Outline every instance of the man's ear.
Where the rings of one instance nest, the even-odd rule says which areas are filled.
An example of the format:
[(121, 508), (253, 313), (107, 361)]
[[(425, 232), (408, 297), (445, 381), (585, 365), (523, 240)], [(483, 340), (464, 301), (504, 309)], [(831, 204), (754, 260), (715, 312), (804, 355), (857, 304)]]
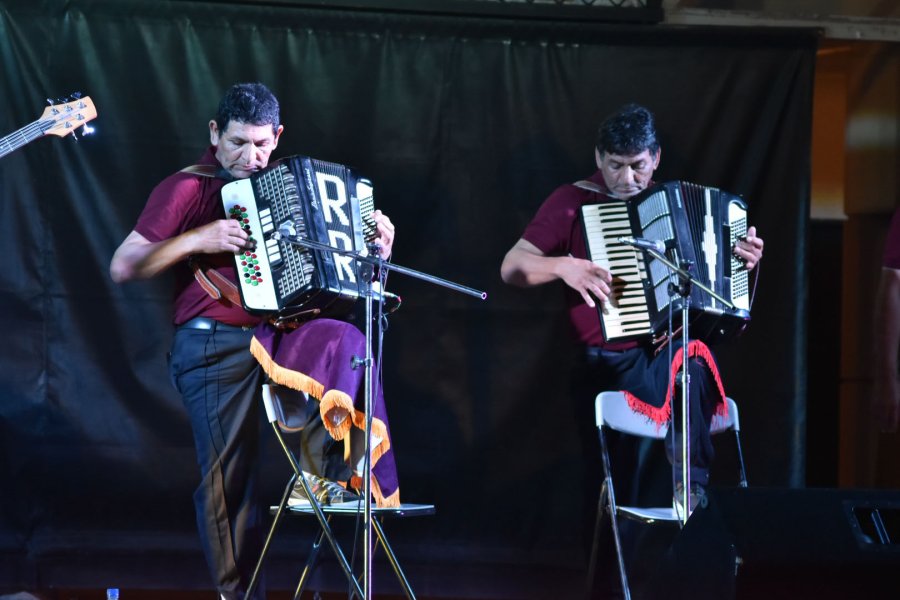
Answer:
[(599, 170), (601, 168), (602, 158), (600, 151), (595, 147), (595, 161), (596, 165)]
[(219, 133), (217, 124), (214, 119), (209, 121), (210, 141), (211, 145), (218, 146), (219, 137)]
[(653, 168), (655, 170), (657, 169), (660, 163), (661, 157), (661, 147), (660, 147), (655, 154)]
[(274, 140), (274, 146), (277, 146), (279, 139), (284, 130), (284, 126), (283, 125), (279, 125), (275, 133)]

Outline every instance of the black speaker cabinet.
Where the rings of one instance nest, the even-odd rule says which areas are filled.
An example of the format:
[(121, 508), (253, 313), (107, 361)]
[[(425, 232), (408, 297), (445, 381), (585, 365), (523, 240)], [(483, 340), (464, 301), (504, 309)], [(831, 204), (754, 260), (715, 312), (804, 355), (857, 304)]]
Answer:
[(900, 492), (877, 490), (797, 489), (751, 488), (708, 489), (707, 504), (694, 512), (663, 558), (646, 593), (652, 598), (731, 599), (853, 599), (900, 598)]

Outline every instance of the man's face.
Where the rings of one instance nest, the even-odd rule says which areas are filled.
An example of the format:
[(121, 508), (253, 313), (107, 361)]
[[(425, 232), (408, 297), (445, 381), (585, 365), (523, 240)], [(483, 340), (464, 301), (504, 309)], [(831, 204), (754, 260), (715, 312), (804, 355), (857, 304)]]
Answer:
[(253, 125), (231, 120), (224, 131), (219, 131), (216, 121), (212, 120), (209, 124), (211, 144), (216, 146), (215, 156), (222, 165), (233, 177), (240, 179), (248, 177), (253, 173), (266, 167), (272, 152), (276, 147), (284, 126), (279, 125), (275, 133), (270, 125)]
[(621, 199), (625, 199), (635, 195), (646, 188), (650, 182), (653, 174), (659, 163), (661, 153), (657, 152), (654, 156), (648, 149), (636, 155), (626, 156), (604, 152), (602, 155), (595, 149), (595, 157), (597, 165), (612, 196)]

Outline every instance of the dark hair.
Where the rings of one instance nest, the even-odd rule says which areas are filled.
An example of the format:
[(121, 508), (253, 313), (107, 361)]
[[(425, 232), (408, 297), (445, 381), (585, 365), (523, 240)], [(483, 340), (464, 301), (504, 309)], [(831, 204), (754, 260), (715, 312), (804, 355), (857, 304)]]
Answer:
[(596, 148), (601, 154), (606, 153), (627, 156), (633, 156), (647, 150), (654, 156), (659, 152), (660, 146), (657, 140), (653, 114), (645, 107), (632, 103), (624, 106), (604, 120), (599, 127), (596, 142)]
[(219, 103), (215, 119), (220, 132), (224, 132), (231, 120), (256, 126), (271, 125), (275, 134), (280, 123), (279, 104), (273, 93), (264, 85), (260, 83), (238, 83), (229, 88)]

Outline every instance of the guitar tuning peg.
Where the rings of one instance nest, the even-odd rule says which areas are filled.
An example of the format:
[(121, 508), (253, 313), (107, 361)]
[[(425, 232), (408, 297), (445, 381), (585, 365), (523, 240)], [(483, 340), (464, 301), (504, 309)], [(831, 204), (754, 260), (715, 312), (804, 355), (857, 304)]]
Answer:
[(81, 92), (73, 92), (71, 96), (72, 98), (76, 99), (76, 100), (81, 98), (82, 94)]

